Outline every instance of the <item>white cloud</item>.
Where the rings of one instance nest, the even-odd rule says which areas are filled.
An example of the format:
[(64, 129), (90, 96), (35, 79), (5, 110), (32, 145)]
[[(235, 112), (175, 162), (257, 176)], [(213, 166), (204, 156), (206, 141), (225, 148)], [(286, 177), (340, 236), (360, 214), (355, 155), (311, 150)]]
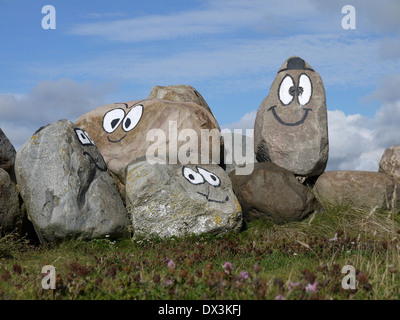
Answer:
[[(254, 128), (254, 124), (257, 112), (257, 110), (254, 110), (247, 113), (238, 121), (230, 124), (223, 125), (221, 126), (221, 130), (226, 129), (228, 129), (232, 131), (235, 129), (240, 129), (242, 130), (242, 134), (246, 135), (246, 130), (249, 129), (253, 130)], [(253, 136), (252, 132), (248, 132), (249, 134), (247, 135), (252, 136)]]
[(377, 165), (383, 152), (376, 142), (375, 137), (376, 133), (372, 125), (372, 120), (359, 114), (349, 115), (346, 116), (344, 112), (339, 110), (328, 111), (329, 152), (329, 158), (327, 170), (356, 170), (377, 171)]
[[(393, 103), (389, 103), (383, 104), (373, 119), (357, 114), (346, 115), (342, 110), (328, 110), (329, 157), (327, 171), (338, 170), (347, 170), (378, 171), (379, 163), (385, 149), (393, 145), (400, 144), (400, 138), (398, 131), (400, 120), (400, 100)], [(242, 117), (239, 121), (221, 126), (224, 129), (246, 129), (253, 128), (257, 110), (253, 110)], [(395, 110), (396, 108), (396, 112), (390, 112)]]
[(48, 65), (31, 71), (44, 75), (49, 74), (60, 77), (75, 77), (90, 74), (92, 78), (120, 80), (131, 83), (132, 86), (179, 83), (203, 83), (215, 89), (217, 84), (219, 90), (243, 90), (264, 88), (266, 82), (272, 83), (277, 71), (286, 59), (293, 55), (298, 55), (304, 59), (319, 72), (326, 86), (351, 87), (371, 86), (371, 80), (392, 72), (400, 72), (400, 65), (389, 60), (377, 62), (379, 58), (379, 40), (370, 38), (348, 38), (334, 34), (312, 35), (299, 35), (275, 38), (242, 40), (238, 39), (228, 39), (224, 42), (213, 40), (200, 42), (184, 49), (176, 48), (160, 51), (159, 47), (144, 49), (140, 47), (133, 49), (116, 50), (112, 53), (100, 53), (89, 61), (81, 61), (69, 64)]
[(115, 88), (111, 85), (104, 84), (97, 86), (89, 82), (79, 83), (69, 79), (61, 79), (57, 81), (44, 81), (35, 86), (32, 91), (27, 94), (22, 95), (10, 94), (0, 94), (0, 126), (14, 146), (17, 149), (40, 127), (64, 118), (74, 121), (81, 115), (91, 110), (104, 104), (106, 96)]

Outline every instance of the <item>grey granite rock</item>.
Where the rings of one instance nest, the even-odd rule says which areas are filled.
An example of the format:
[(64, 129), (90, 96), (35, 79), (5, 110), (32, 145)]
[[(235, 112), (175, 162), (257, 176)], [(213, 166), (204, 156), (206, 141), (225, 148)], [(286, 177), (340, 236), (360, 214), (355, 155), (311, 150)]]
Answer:
[(126, 210), (100, 153), (90, 137), (85, 131), (75, 127), (73, 123), (67, 120), (61, 120), (50, 125), (40, 128), (17, 152), (15, 167), (18, 185), (29, 215), (41, 241), (50, 241), (68, 238), (77, 238), (90, 239), (104, 236), (117, 237), (127, 235), (130, 222)]
[(215, 234), (240, 230), (242, 223), (242, 215), (241, 208), (233, 192), (230, 180), (224, 170), (217, 165), (188, 165), (150, 164), (145, 161), (138, 160), (131, 163), (127, 166), (126, 179), (126, 193), (127, 207), (132, 219), (135, 235), (151, 237), (166, 237), (208, 233)]
[(19, 231), (22, 221), (22, 212), (20, 207), (18, 195), (18, 191), (15, 185), (12, 181), (8, 173), (0, 167), (0, 227), (1, 231), (6, 232)]

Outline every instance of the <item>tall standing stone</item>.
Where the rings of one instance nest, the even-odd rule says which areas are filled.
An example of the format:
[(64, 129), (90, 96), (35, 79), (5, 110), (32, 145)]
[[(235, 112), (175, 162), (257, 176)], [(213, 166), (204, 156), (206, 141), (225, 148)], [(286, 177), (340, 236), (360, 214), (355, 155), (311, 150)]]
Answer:
[(258, 161), (270, 161), (292, 172), (297, 176), (310, 177), (322, 174), (325, 170), (328, 159), (328, 132), (326, 98), (323, 82), (319, 74), (302, 59), (298, 57), (290, 57), (279, 70), (268, 95), (262, 102), (258, 110), (255, 122), (254, 134), (255, 138), (255, 151)]

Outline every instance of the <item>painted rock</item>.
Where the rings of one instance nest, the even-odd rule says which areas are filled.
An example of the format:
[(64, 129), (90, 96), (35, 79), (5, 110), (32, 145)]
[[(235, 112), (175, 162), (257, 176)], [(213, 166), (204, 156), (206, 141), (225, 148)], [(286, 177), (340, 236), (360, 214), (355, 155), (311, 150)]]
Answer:
[(212, 112), (207, 103), (200, 93), (196, 89), (191, 86), (187, 85), (170, 85), (168, 86), (154, 86), (151, 91), (147, 99), (162, 99), (175, 102), (193, 102), (203, 107), (212, 114)]
[(395, 145), (397, 146), (392, 146), (386, 149), (380, 161), (379, 166), (379, 172), (381, 172), (389, 175), (396, 179), (400, 180), (400, 145)]
[(232, 181), (233, 188), (243, 209), (244, 219), (249, 220), (264, 218), (278, 224), (282, 224), (291, 221), (301, 220), (319, 208), (316, 199), (309, 189), (298, 181), (293, 173), (270, 162), (254, 163), (254, 171), (248, 175), (237, 175), (233, 170), (229, 175)]
[(283, 65), (278, 72), (268, 95), (262, 102), (258, 110), (255, 122), (254, 134), (255, 138), (255, 151), (258, 161), (272, 162), (292, 172), (297, 176), (308, 177), (320, 175), (324, 172), (328, 159), (328, 135), (327, 112), (325, 92), (321, 78), (317, 72), (313, 69), (302, 59), (298, 57), (291, 57)]
[(16, 153), (15, 149), (7, 137), (1, 129), (0, 130), (0, 168), (3, 169), (8, 172), (13, 182), (14, 181), (15, 183), (15, 178), (14, 165)]
[(399, 195), (400, 189), (400, 183), (391, 177), (383, 173), (362, 171), (329, 171), (324, 173), (318, 178), (314, 187), (313, 192), (322, 203), (326, 203), (330, 205), (348, 205), (367, 210), (378, 209), (396, 210), (400, 209), (400, 199)]
[(230, 179), (223, 169), (217, 165), (211, 164), (207, 165), (155, 164), (151, 165), (143, 158), (128, 165), (126, 176), (126, 190), (127, 208), (131, 216), (135, 235), (150, 237), (166, 237), (208, 233), (215, 234), (240, 230), (242, 223), (242, 215), (241, 208), (233, 192)]
[(23, 217), (22, 212), (20, 208), (17, 188), (6, 171), (0, 168), (0, 233), (5, 232), (19, 231), (21, 226)]
[(41, 128), (18, 150), (15, 163), (17, 182), (29, 216), (41, 241), (50, 241), (67, 238), (77, 238), (90, 239), (104, 236), (117, 237), (128, 235), (128, 229), (130, 224), (128, 215), (115, 185), (107, 170), (105, 162), (90, 136), (84, 130), (77, 128), (69, 120), (62, 120)]
[[(209, 163), (219, 163), (222, 145), (219, 126), (213, 115), (204, 108), (194, 103), (173, 102), (159, 99), (149, 99), (151, 100), (134, 101), (123, 103), (116, 103), (105, 105), (83, 115), (77, 120), (76, 125), (88, 132), (95, 142), (103, 156), (109, 169), (124, 183), (125, 179), (125, 168), (132, 161), (143, 156), (152, 155), (161, 158), (169, 158), (170, 163), (178, 163), (178, 152), (185, 153), (189, 148), (188, 143), (193, 146), (191, 142), (195, 142), (196, 147), (194, 152), (208, 159), (213, 159)], [(214, 134), (214, 139), (202, 139), (210, 134)], [(195, 134), (188, 141), (186, 133)], [(200, 152), (204, 146), (206, 151)], [(200, 163), (200, 158), (199, 160), (191, 163)], [(159, 156), (160, 153), (167, 156)]]

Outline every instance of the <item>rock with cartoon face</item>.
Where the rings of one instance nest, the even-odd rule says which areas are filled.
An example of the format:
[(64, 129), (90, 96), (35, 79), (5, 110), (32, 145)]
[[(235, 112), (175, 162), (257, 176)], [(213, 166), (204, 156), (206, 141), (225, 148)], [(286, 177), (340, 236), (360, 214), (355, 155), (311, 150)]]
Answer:
[(121, 198), (113, 181), (107, 170), (106, 164), (90, 136), (83, 129), (77, 128), (69, 120), (62, 120), (41, 128), (17, 151), (15, 166), (18, 185), (29, 216), (41, 241), (47, 241), (60, 240), (66, 238), (76, 238), (91, 239), (107, 235), (114, 237), (128, 235), (129, 219)]
[[(220, 128), (212, 114), (200, 106), (194, 103), (174, 102), (158, 99), (147, 100), (108, 104), (83, 115), (77, 120), (76, 125), (88, 132), (95, 142), (103, 156), (109, 169), (124, 183), (125, 179), (125, 168), (132, 161), (143, 156), (161, 153), (169, 159), (173, 158), (177, 159), (179, 152), (185, 152), (189, 148), (188, 144), (197, 146), (196, 154), (205, 147), (204, 151), (201, 155), (213, 160), (218, 163), (220, 158), (222, 145), (220, 137)], [(214, 139), (204, 139), (210, 134)]]
[(127, 165), (126, 180), (126, 192), (127, 208), (132, 220), (135, 235), (151, 237), (165, 237), (207, 233), (216, 234), (231, 231), (238, 231), (242, 224), (242, 215), (241, 208), (233, 191), (230, 179), (222, 168), (214, 164), (203, 165), (159, 164), (150, 164), (144, 159), (139, 159)]
[(257, 113), (254, 130), (255, 143), (254, 147), (258, 161), (270, 161), (292, 172), (298, 176), (307, 177), (318, 176), (324, 172), (328, 159), (328, 136), (327, 113), (325, 91), (321, 78), (317, 72), (313, 69), (302, 59), (298, 57), (291, 57), (283, 64), (273, 82), (269, 93), (260, 106)]
[(196, 89), (191, 86), (187, 85), (171, 85), (167, 86), (154, 86), (151, 91), (147, 99), (162, 99), (170, 101), (179, 102), (193, 102), (203, 107), (212, 114), (212, 112), (207, 103), (200, 93)]

